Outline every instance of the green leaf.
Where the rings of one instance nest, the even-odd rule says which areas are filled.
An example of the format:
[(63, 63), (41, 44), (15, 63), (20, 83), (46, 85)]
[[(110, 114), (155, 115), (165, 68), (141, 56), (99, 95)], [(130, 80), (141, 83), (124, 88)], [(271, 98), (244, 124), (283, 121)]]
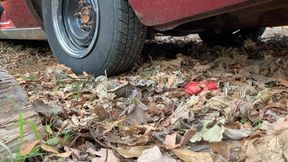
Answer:
[(58, 144), (58, 139), (56, 138), (51, 138), (53, 139), (49, 139), (45, 142), (49, 145), (52, 146), (54, 146)]
[(37, 126), (34, 122), (33, 124), (33, 121), (29, 121), (29, 124), (31, 129), (34, 134), (36, 140), (40, 140), (41, 139), (41, 135), (40, 134), (37, 130)]
[(190, 140), (190, 142), (194, 143), (195, 142), (203, 140), (209, 142), (218, 142), (222, 141), (223, 135), (223, 134), (225, 130), (224, 126), (222, 126), (222, 122), (223, 122), (222, 120), (218, 122), (211, 127), (207, 127), (214, 121), (203, 121), (203, 128), (193, 136)]
[(24, 141), (24, 121), (23, 116), (21, 112), (19, 112), (19, 119), (18, 123), (20, 135), (20, 141), (22, 145)]

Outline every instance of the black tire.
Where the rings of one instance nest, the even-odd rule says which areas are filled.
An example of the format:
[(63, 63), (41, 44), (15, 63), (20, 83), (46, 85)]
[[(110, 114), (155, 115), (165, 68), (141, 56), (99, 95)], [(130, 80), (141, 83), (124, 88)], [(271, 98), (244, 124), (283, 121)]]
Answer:
[[(123, 72), (131, 68), (137, 57), (141, 53), (146, 37), (146, 28), (140, 22), (131, 8), (127, 0), (90, 0), (93, 5), (96, 4), (98, 8), (97, 12), (99, 16), (97, 20), (98, 22), (98, 31), (97, 36), (91, 50), (89, 51), (87, 46), (87, 55), (84, 57), (76, 57), (68, 53), (64, 48), (67, 46), (62, 45), (58, 35), (57, 28), (53, 26), (53, 22), (56, 20), (53, 16), (52, 10), (53, 0), (42, 0), (42, 9), (45, 29), (51, 49), (58, 62), (72, 68), (77, 73), (85, 72), (96, 75), (101, 75), (105, 74), (110, 75), (115, 75)], [(65, 0), (58, 0), (58, 3), (66, 3)], [(65, 39), (68, 45), (73, 44), (68, 42), (72, 39)], [(60, 34), (67, 33), (67, 28), (60, 33)], [(74, 48), (77, 49), (79, 45), (77, 43)], [(62, 38), (66, 38), (65, 34)], [(72, 1), (66, 0), (70, 3)]]
[(199, 33), (200, 38), (209, 46), (220, 45), (240, 45), (242, 44), (244, 40), (249, 38), (255, 41), (260, 37), (262, 36), (265, 31), (266, 28), (265, 27), (263, 28), (251, 28), (241, 29), (237, 32), (233, 33), (235, 32), (231, 30), (223, 30), (219, 33), (215, 33), (215, 31), (213, 30), (207, 30), (201, 33)]

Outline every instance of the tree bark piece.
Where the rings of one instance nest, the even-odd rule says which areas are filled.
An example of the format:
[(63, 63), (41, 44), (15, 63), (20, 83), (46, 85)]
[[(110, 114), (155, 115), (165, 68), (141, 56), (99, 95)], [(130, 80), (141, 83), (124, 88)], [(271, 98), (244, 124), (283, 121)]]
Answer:
[[(13, 154), (18, 150), (21, 145), (20, 139), (19, 120), (19, 115), (21, 111), (24, 121), (24, 142), (35, 140), (35, 135), (29, 126), (29, 122), (33, 122), (36, 125), (39, 132), (41, 135), (42, 128), (41, 121), (38, 115), (29, 102), (25, 91), (18, 85), (16, 80), (12, 76), (7, 73), (7, 71), (0, 67), (0, 143), (5, 145), (10, 149)], [(5, 157), (8, 156), (8, 151), (0, 144), (0, 157)]]

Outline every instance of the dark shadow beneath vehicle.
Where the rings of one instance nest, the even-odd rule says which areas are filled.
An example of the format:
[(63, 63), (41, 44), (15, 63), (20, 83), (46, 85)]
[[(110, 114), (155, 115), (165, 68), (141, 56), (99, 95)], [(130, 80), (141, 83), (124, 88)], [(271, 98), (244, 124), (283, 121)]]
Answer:
[(28, 40), (1, 40), (2, 43), (6, 43), (11, 45), (20, 50), (24, 50), (28, 48), (33, 48), (39, 50), (39, 52), (43, 53), (50, 52), (48, 53), (52, 54), (48, 43), (47, 41)]
[(215, 60), (217, 57), (221, 57), (225, 56), (232, 57), (233, 54), (243, 54), (248, 55), (249, 58), (254, 59), (260, 59), (264, 57), (263, 51), (269, 49), (281, 50), (288, 47), (288, 37), (287, 33), (283, 32), (276, 32), (270, 29), (263, 35), (263, 37), (256, 41), (250, 39), (246, 39), (241, 45), (233, 46), (231, 44), (223, 45), (208, 46), (205, 42), (201, 41), (197, 35), (190, 35), (186, 37), (170, 37), (164, 36), (156, 37), (156, 39), (147, 41), (146, 42), (143, 50), (141, 60), (140, 58), (141, 63), (145, 63), (161, 59), (168, 60), (176, 59), (178, 54), (181, 54), (190, 57), (194, 59), (205, 60), (208, 62)]

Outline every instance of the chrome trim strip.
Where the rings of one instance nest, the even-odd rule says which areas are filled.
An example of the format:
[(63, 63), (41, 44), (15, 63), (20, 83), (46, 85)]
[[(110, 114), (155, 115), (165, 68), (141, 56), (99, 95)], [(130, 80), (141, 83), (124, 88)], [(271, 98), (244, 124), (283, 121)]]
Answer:
[(47, 38), (45, 32), (39, 27), (35, 27), (37, 28), (18, 28), (4, 29), (0, 30), (0, 39), (9, 39), (26, 40), (46, 40)]

